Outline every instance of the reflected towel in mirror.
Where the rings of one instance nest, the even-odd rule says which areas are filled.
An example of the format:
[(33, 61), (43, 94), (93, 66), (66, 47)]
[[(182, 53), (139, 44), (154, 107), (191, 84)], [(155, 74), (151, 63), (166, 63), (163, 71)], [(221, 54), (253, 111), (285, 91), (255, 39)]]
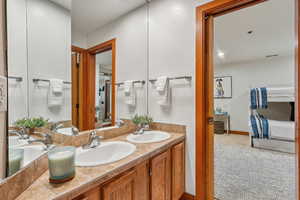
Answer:
[(136, 102), (136, 96), (134, 88), (134, 81), (132, 80), (128, 80), (130, 81), (125, 81), (124, 84), (125, 101), (126, 104), (131, 106), (135, 106)]
[(63, 104), (63, 80), (57, 79), (50, 79), (50, 82), (48, 96), (48, 106), (49, 108), (54, 107), (62, 106)]

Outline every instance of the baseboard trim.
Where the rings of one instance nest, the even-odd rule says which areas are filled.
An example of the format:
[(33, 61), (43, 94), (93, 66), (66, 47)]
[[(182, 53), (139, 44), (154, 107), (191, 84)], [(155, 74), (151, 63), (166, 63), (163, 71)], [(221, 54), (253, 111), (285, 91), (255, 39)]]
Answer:
[(184, 193), (180, 200), (195, 200), (196, 199), (195, 196), (192, 195), (187, 193)]
[[(232, 130), (229, 132), (232, 134), (243, 135), (247, 135), (248, 137), (249, 133), (249, 132), (240, 131), (236, 131)], [(225, 132), (226, 134), (226, 131)]]

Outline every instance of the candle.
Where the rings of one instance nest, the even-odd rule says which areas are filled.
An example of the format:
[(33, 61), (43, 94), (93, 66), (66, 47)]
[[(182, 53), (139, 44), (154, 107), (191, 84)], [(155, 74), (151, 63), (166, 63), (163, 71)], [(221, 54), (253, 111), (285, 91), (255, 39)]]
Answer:
[(75, 163), (74, 165), (75, 159), (75, 148), (73, 147), (57, 147), (49, 152), (48, 154), (49, 168), (50, 176), (50, 180), (66, 180), (66, 179), (74, 177), (75, 173)]
[(24, 150), (22, 149), (10, 149), (9, 152), (9, 166), (8, 175), (10, 176), (17, 172), (22, 167), (24, 155)]

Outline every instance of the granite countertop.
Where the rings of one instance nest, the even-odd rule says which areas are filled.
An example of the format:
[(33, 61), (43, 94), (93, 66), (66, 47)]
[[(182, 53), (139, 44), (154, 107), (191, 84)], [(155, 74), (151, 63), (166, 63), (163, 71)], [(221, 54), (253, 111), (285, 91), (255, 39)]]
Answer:
[[(140, 144), (135, 144), (137, 148), (135, 152), (129, 156), (123, 159), (116, 162), (104, 165), (93, 167), (76, 167), (76, 175), (74, 179), (68, 182), (61, 184), (50, 184), (48, 180), (49, 178), (49, 171), (46, 172), (41, 176), (28, 188), (16, 199), (19, 200), (37, 200), (44, 199), (42, 200), (53, 199), (57, 200), (66, 199), (71, 199), (107, 181), (120, 173), (124, 172), (142, 162), (166, 150), (175, 144), (179, 143), (185, 139), (185, 133), (175, 133), (169, 132), (172, 136), (167, 140), (158, 143)], [(124, 135), (103, 141), (127, 141), (126, 139), (127, 135)]]

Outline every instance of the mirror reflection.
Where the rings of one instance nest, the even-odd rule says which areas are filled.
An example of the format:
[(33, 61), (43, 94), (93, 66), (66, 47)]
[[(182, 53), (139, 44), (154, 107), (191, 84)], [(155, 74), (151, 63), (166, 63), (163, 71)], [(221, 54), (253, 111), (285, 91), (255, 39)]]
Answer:
[(107, 51), (96, 54), (96, 62), (95, 69), (96, 71), (95, 76), (96, 84), (95, 82), (96, 87), (95, 96), (96, 96), (95, 101), (95, 108), (96, 112), (95, 119), (96, 122), (95, 127), (98, 128), (110, 126), (112, 125), (112, 115), (111, 110), (112, 89), (111, 85), (112, 81), (112, 50)]
[[(144, 84), (147, 76), (147, 10), (145, 0), (138, 0), (118, 6), (114, 13), (110, 12), (115, 6), (113, 2), (109, 0), (87, 2), (79, 0), (8, 0), (7, 5), (7, 27), (9, 92), (8, 113), (9, 128), (8, 135), (8, 154), (9, 160), (6, 173), (9, 177), (56, 145), (52, 134), (62, 134), (66, 136), (78, 136), (81, 131), (122, 126), (121, 119), (129, 119), (136, 114), (146, 114), (147, 89)], [(134, 89), (130, 95), (134, 100), (134, 104), (126, 104), (127, 98), (124, 89), (125, 81), (131, 81)], [(140, 106), (138, 111), (136, 105), (144, 105), (144, 108)]]

